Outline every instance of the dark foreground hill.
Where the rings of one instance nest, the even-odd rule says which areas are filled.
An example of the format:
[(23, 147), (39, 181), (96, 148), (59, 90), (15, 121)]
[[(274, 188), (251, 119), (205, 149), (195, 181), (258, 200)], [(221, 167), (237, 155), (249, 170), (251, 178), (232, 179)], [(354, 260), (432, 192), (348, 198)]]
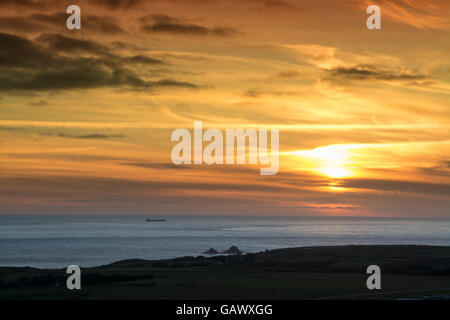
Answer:
[[(286, 299), (345, 298), (377, 298), (422, 297), (427, 295), (446, 294), (450, 293), (450, 247), (432, 246), (394, 246), (347, 246), (290, 248), (238, 255), (224, 255), (209, 257), (201, 256), (152, 261), (148, 260), (126, 260), (95, 268), (82, 268), (82, 290), (68, 291), (65, 284), (67, 275), (64, 270), (45, 270), (30, 268), (0, 268), (0, 299)], [(382, 291), (371, 291), (366, 288), (367, 267), (374, 264), (380, 266), (382, 274)]]

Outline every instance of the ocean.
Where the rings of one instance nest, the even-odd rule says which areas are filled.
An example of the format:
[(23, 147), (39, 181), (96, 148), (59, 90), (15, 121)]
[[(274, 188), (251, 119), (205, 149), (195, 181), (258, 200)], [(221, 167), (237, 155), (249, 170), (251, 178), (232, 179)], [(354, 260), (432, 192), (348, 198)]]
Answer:
[(145, 216), (86, 216), (0, 215), (0, 266), (26, 266), (42, 268), (63, 268), (73, 264), (83, 267), (98, 266), (125, 259), (160, 259), (200, 255), (211, 247), (221, 252), (234, 244), (245, 252), (257, 252), (271, 249), (302, 246), (371, 245), (415, 244), (420, 245), (450, 245), (450, 220), (438, 219), (364, 218), (338, 217), (293, 217), (181, 216), (149, 217), (153, 219), (166, 218), (166, 222), (146, 222)]

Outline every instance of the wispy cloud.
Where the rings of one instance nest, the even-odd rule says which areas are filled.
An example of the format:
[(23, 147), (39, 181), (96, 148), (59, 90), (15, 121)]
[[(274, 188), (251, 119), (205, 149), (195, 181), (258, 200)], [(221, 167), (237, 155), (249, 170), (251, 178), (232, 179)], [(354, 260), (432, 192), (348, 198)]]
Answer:
[(141, 0), (93, 0), (92, 2), (95, 4), (99, 5), (104, 6), (110, 9), (128, 9), (137, 7), (143, 3), (143, 1)]
[(37, 100), (39, 101), (34, 101), (29, 104), (32, 106), (46, 106), (48, 105), (48, 101), (44, 100)]
[(126, 136), (122, 135), (115, 135), (97, 134), (79, 135), (78, 135), (59, 134), (58, 133), (58, 137), (63, 137), (81, 139), (100, 139), (119, 138), (123, 138)]
[(351, 67), (335, 67), (327, 70), (331, 77), (349, 80), (374, 80), (397, 81), (411, 81), (424, 80), (428, 78), (427, 76), (419, 73), (406, 70), (391, 70), (387, 68), (381, 68), (376, 66), (370, 65), (358, 65)]
[[(27, 15), (0, 16), (0, 26), (3, 31), (32, 33), (65, 31), (66, 29), (65, 22), (68, 16), (65, 12), (49, 13), (38, 12)], [(121, 27), (118, 19), (112, 16), (85, 15), (83, 21), (83, 30), (88, 30), (91, 32), (99, 33), (107, 35), (125, 35), (126, 31)]]
[(382, 14), (387, 17), (397, 22), (415, 27), (421, 29), (437, 29), (450, 30), (450, 2), (446, 0), (398, 0), (394, 1), (388, 0), (363, 0), (361, 5), (365, 8), (371, 4), (378, 4), (382, 9)]
[[(207, 27), (200, 25), (195, 24), (185, 23), (176, 18), (163, 15), (152, 15), (146, 16), (140, 18), (141, 21), (145, 23), (141, 28), (141, 30), (146, 32), (179, 34), (194, 35), (202, 36), (206, 35), (225, 36), (231, 36), (240, 34), (241, 32), (233, 28), (227, 27)], [(153, 23), (148, 23), (150, 21)]]

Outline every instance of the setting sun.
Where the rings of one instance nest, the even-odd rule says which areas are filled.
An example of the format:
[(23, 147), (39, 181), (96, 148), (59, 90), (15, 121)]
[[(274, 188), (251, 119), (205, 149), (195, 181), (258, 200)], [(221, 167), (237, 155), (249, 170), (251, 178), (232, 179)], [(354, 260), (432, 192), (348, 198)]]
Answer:
[(334, 178), (342, 178), (347, 177), (351, 175), (351, 172), (345, 168), (343, 167), (328, 167), (320, 169), (318, 171), (324, 174), (329, 177)]
[(306, 170), (321, 174), (331, 178), (341, 178), (351, 176), (352, 173), (349, 167), (351, 160), (349, 149), (353, 147), (352, 145), (329, 145), (331, 146), (321, 147), (311, 150), (296, 151), (291, 153), (301, 158), (302, 166)]

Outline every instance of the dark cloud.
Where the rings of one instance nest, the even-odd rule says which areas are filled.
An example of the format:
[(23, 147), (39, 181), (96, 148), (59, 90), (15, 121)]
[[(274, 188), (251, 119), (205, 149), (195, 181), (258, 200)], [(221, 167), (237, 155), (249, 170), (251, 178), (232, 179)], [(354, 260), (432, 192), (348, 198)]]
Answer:
[(170, 162), (156, 162), (134, 161), (128, 161), (121, 164), (125, 164), (124, 165), (150, 169), (157, 169), (164, 170), (171, 169), (196, 170), (205, 170), (217, 172), (230, 173), (234, 173), (238, 172), (244, 174), (259, 175), (260, 171), (259, 167), (242, 166), (240, 167), (231, 166), (223, 165), (206, 165), (206, 164), (191, 166), (193, 165), (176, 165)]
[(33, 91), (54, 90), (89, 89), (103, 87), (122, 87), (136, 90), (139, 89), (148, 89), (164, 87), (173, 87), (198, 88), (192, 83), (166, 79), (154, 81), (150, 81), (144, 80), (132, 71), (125, 69), (109, 69), (103, 66), (98, 66), (95, 61), (85, 60), (74, 61), (74, 66), (68, 66), (58, 70), (51, 70), (41, 71), (31, 74), (16, 73), (7, 77), (0, 75), (0, 90), (29, 90)]
[(50, 47), (55, 50), (60, 51), (64, 51), (74, 53), (93, 53), (101, 55), (109, 54), (110, 53), (108, 48), (100, 44), (93, 41), (73, 38), (67, 37), (62, 35), (52, 34), (42, 34), (37, 40), (37, 41), (46, 43)]
[(125, 162), (121, 164), (125, 164), (124, 165), (137, 167), (151, 169), (186, 169), (193, 168), (193, 166), (183, 165), (176, 165), (172, 163), (158, 162), (139, 162), (133, 161), (135, 162)]
[[(61, 160), (80, 161), (84, 162), (89, 161), (89, 162), (96, 161), (128, 161), (131, 159), (116, 156), (112, 156), (95, 154), (85, 154), (65, 152), (37, 152), (15, 153), (4, 153), (2, 156), (14, 159), (36, 159), (48, 161), (49, 160)], [(67, 137), (72, 138), (72, 136), (67, 134), (41, 133), (40, 136), (57, 136), (61, 135), (65, 138)], [(12, 128), (2, 127), (1, 130), (15, 130), (18, 128)], [(73, 168), (67, 171), (73, 170)]]
[(180, 54), (166, 53), (162, 53), (158, 55), (161, 56), (159, 57), (166, 59), (179, 59), (191, 61), (210, 61), (212, 60), (208, 58), (201, 55), (187, 54)]
[(22, 37), (10, 34), (0, 33), (0, 46), (3, 50), (0, 50), (0, 67), (5, 68), (28, 68), (33, 69), (48, 66), (55, 62), (51, 54), (42, 47), (27, 39)]
[(296, 70), (286, 70), (278, 73), (277, 76), (281, 77), (282, 78), (292, 78), (297, 77), (301, 75), (301, 73)]
[(270, 10), (274, 10), (289, 11), (287, 12), (294, 11), (298, 11), (299, 9), (298, 7), (290, 4), (284, 1), (278, 1), (272, 0), (270, 1), (264, 1), (264, 5), (265, 9)]
[(125, 50), (141, 51), (145, 51), (148, 50), (144, 48), (127, 42), (119, 41), (112, 41), (110, 45), (112, 49)]
[(30, 105), (35, 106), (47, 106), (48, 104), (48, 102), (44, 100), (38, 100), (40, 101), (35, 101), (30, 103)]
[(390, 180), (368, 179), (346, 179), (339, 181), (339, 187), (350, 188), (367, 189), (383, 191), (415, 193), (419, 194), (438, 195), (443, 195), (450, 196), (450, 184), (431, 183), (419, 182), (408, 181)]
[(414, 72), (410, 72), (398, 71), (381, 68), (375, 66), (369, 65), (359, 65), (351, 67), (338, 67), (331, 69), (327, 70), (331, 77), (348, 80), (374, 80), (397, 81), (405, 81), (422, 80), (428, 78), (425, 75)]
[[(0, 187), (3, 196), (17, 194), (17, 189), (5, 187), (8, 186), (21, 186), (22, 191), (20, 195), (27, 196), (28, 192), (36, 188), (35, 192), (41, 192), (46, 195), (48, 191), (53, 190), (61, 194), (68, 192), (82, 196), (85, 194), (90, 194), (94, 190), (102, 190), (106, 192), (116, 193), (122, 190), (129, 194), (136, 192), (139, 194), (146, 193), (147, 191), (184, 190), (213, 191), (211, 190), (224, 191), (252, 191), (271, 192), (275, 190), (293, 190), (289, 188), (277, 187), (255, 183), (206, 183), (187, 181), (154, 181), (148, 180), (92, 177), (67, 176), (63, 177), (40, 176), (38, 177), (7, 177), (2, 184), (3, 188)], [(7, 190), (9, 188), (9, 192), (2, 192)]]
[(36, 40), (39, 42), (44, 43), (51, 49), (60, 52), (75, 54), (85, 54), (96, 55), (102, 57), (105, 64), (135, 64), (158, 65), (164, 64), (163, 61), (142, 55), (128, 56), (123, 57), (112, 53), (112, 52), (108, 47), (93, 41), (68, 37), (54, 34), (43, 34)]
[[(106, 139), (121, 138), (125, 138), (126, 136), (122, 134), (115, 134), (93, 133), (81, 135), (77, 135), (65, 133), (36, 133), (40, 136), (54, 136), (62, 138), (85, 139)], [(45, 158), (49, 159), (56, 158), (61, 158), (58, 153), (47, 154), (43, 153), (44, 154), (36, 153), (27, 153), (23, 154), (17, 153), (11, 153), (6, 156), (22, 158)], [(68, 159), (75, 158), (77, 159), (81, 156), (77, 154), (68, 154), (67, 152), (63, 158)], [(45, 101), (40, 101), (32, 105), (46, 105), (49, 104)], [(92, 158), (96, 160), (96, 155)], [(115, 158), (113, 160), (119, 160), (121, 159)], [(109, 157), (108, 160), (112, 160)], [(92, 160), (90, 157), (89, 160)], [(103, 160), (103, 158), (100, 159)]]
[(145, 2), (142, 0), (84, 0), (72, 1), (50, 0), (2, 0), (2, 5), (10, 6), (15, 7), (22, 7), (38, 9), (46, 8), (50, 6), (60, 5), (62, 8), (66, 8), (68, 6), (72, 4), (76, 4), (82, 7), (88, 4), (93, 4), (101, 7), (105, 7), (109, 9), (128, 9), (135, 8), (139, 6)]
[(119, 138), (123, 138), (126, 136), (122, 135), (112, 135), (98, 134), (80, 135), (74, 135), (62, 134), (58, 134), (58, 137), (63, 137), (81, 139), (100, 139)]
[(179, 22), (179, 19), (162, 14), (152, 14), (148, 15), (142, 16), (139, 18), (139, 21), (145, 24), (146, 23), (160, 23), (164, 24), (177, 23)]
[(18, 16), (14, 17), (0, 17), (0, 28), (4, 31), (28, 32), (35, 32), (44, 30), (50, 28), (43, 24), (38, 23), (40, 22), (35, 21), (34, 17), (21, 17)]
[(46, 1), (28, 0), (2, 0), (1, 5), (6, 6), (24, 7), (35, 8), (41, 8), (46, 5), (45, 2)]
[(141, 0), (92, 0), (92, 3), (99, 5), (104, 6), (110, 9), (128, 9), (136, 7), (142, 4), (144, 2)]
[(211, 28), (209, 33), (212, 34), (219, 36), (223, 36), (225, 37), (237, 35), (242, 34), (244, 34), (240, 31), (239, 31), (236, 29), (228, 27), (216, 27), (212, 29)]
[(253, 89), (247, 89), (249, 90), (245, 91), (243, 95), (246, 97), (256, 98), (257, 97), (261, 96), (261, 92), (257, 90)]
[[(0, 26), (3, 31), (22, 32), (33, 33), (44, 32), (67, 31), (66, 24), (66, 20), (68, 16), (65, 12), (60, 12), (51, 14), (35, 13), (25, 16), (0, 17)], [(82, 15), (82, 28), (79, 32), (99, 33), (113, 35), (126, 34), (125, 30), (122, 29), (116, 18), (110, 16)]]
[(450, 175), (450, 161), (441, 161), (439, 164), (431, 167), (425, 167), (417, 168), (417, 170), (418, 170), (424, 173), (424, 174), (437, 176), (441, 177), (443, 176)]
[(133, 56), (125, 57), (121, 58), (123, 62), (129, 63), (146, 64), (150, 65), (153, 64), (163, 64), (165, 63), (160, 60), (156, 59), (141, 55), (137, 55)]
[[(174, 87), (197, 88), (193, 83), (169, 79), (150, 80), (144, 79), (128, 67), (134, 64), (156, 65), (163, 64), (162, 61), (141, 55), (128, 57), (124, 57), (112, 54), (106, 47), (92, 41), (76, 39), (58, 35), (43, 35), (34, 41), (15, 35), (0, 33), (0, 61), (0, 91), (11, 90), (28, 90), (35, 91), (96, 88), (101, 87), (121, 87), (131, 89), (148, 89), (162, 87)], [(76, 53), (87, 53), (91, 55), (87, 57), (81, 56)], [(73, 56), (67, 53), (73, 53)]]
[(297, 92), (287, 91), (268, 91), (253, 89), (247, 89), (249, 90), (245, 91), (243, 95), (246, 97), (253, 98), (257, 98), (265, 95), (276, 96), (286, 96), (295, 95), (299, 94)]
[(154, 15), (144, 16), (140, 18), (141, 22), (145, 23), (141, 28), (142, 31), (147, 32), (168, 33), (179, 34), (202, 35), (209, 35), (224, 36), (224, 37), (236, 35), (241, 33), (239, 31), (233, 28), (225, 27), (219, 27), (209, 28), (204, 26), (192, 24), (184, 23), (179, 20), (179, 19), (160, 14)]
[(119, 21), (113, 17), (109, 16), (103, 16), (87, 15), (82, 21), (82, 30), (87, 32), (100, 33), (111, 35), (124, 35), (128, 33), (121, 27)]

